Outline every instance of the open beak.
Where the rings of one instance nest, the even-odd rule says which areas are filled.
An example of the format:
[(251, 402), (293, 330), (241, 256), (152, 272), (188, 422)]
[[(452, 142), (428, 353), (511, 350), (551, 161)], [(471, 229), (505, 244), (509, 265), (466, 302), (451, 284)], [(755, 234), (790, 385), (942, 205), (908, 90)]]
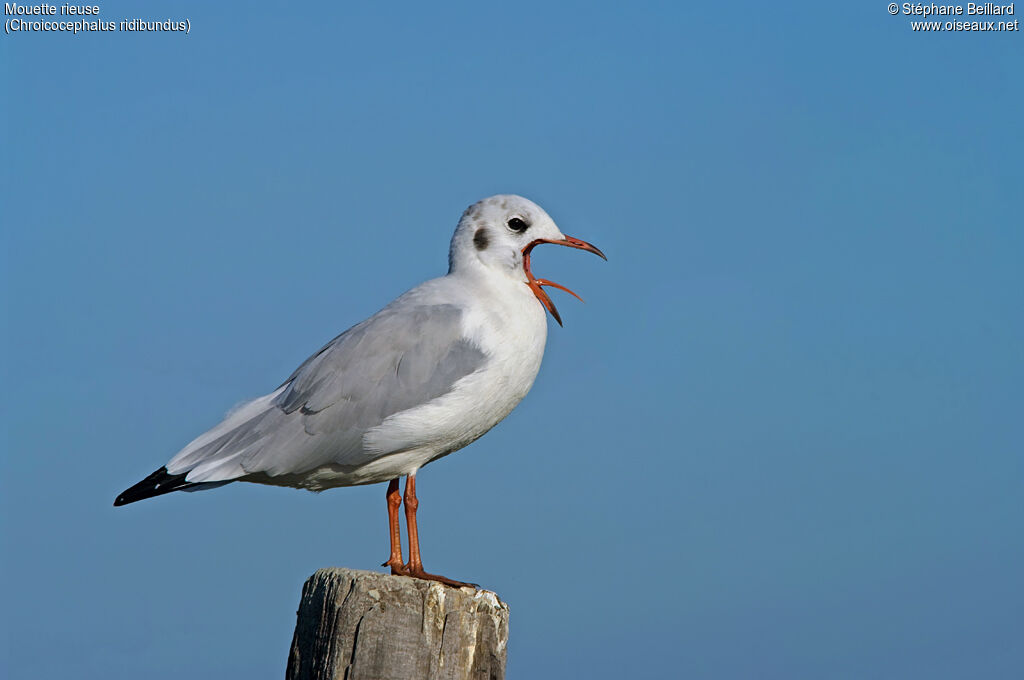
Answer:
[(530, 253), (535, 246), (545, 243), (566, 246), (583, 250), (596, 254), (607, 261), (607, 257), (595, 246), (580, 239), (567, 236), (563, 240), (545, 239), (538, 239), (531, 242), (523, 248), (523, 266), (528, 279), (527, 284), (538, 299), (561, 326), (562, 322), (560, 316), (551, 299), (541, 287), (546, 286), (553, 287), (569, 293), (581, 301), (581, 297), (571, 290), (561, 285), (546, 279), (539, 279), (534, 277), (530, 268)]

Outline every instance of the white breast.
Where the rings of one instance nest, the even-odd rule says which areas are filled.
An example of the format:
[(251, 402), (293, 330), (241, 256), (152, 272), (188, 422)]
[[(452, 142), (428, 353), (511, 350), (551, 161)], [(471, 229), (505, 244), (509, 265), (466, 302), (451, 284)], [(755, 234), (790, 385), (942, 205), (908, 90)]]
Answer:
[(481, 369), (456, 382), (451, 392), (426, 404), (390, 416), (379, 426), (367, 431), (363, 441), (366, 449), (385, 455), (351, 473), (362, 482), (383, 481), (414, 472), (429, 461), (457, 450), (476, 440), (508, 415), (529, 391), (539, 370), (546, 341), (547, 326), (543, 308), (523, 283), (510, 280), (491, 280), (485, 289), (472, 287), (473, 295), (464, 297), (463, 333), (488, 354), (488, 360)]

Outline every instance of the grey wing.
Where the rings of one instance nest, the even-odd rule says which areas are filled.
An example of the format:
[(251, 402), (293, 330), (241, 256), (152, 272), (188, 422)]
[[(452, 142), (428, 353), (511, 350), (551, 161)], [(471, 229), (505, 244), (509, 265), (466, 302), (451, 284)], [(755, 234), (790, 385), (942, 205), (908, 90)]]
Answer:
[(382, 455), (363, 449), (363, 434), (393, 414), (424, 404), (449, 392), (455, 382), (481, 368), (487, 357), (477, 346), (461, 336), (461, 310), (452, 304), (389, 307), (336, 337), (301, 365), (277, 391), (242, 407), (240, 417), (233, 416), (188, 446), (166, 466), (171, 473), (189, 470), (188, 481), (218, 481), (260, 472), (273, 476), (305, 472), (329, 463), (355, 467)]

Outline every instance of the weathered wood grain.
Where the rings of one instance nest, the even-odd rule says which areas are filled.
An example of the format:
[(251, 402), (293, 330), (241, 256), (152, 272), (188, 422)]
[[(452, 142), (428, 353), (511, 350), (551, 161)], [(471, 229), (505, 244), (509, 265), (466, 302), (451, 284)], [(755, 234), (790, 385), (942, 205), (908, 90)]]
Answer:
[(319, 569), (304, 585), (286, 675), (287, 680), (382, 680), (386, 679), (503, 680), (508, 636), (508, 607), (489, 591), (453, 588), (434, 582), (342, 568)]

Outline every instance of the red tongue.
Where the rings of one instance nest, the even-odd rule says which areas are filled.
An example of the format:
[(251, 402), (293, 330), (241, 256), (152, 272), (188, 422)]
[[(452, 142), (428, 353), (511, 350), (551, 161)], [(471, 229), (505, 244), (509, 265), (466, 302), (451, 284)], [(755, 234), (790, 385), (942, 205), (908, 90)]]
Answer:
[(582, 302), (585, 302), (580, 296), (570, 289), (559, 284), (546, 279), (534, 279), (539, 286), (548, 286), (556, 288), (572, 295)]
[(527, 284), (538, 299), (551, 314), (560, 326), (563, 325), (559, 314), (552, 300), (542, 288), (542, 286), (546, 286), (553, 287), (566, 292), (583, 301), (581, 297), (573, 291), (561, 285), (546, 279), (538, 279), (533, 276), (530, 266), (530, 253), (535, 246), (543, 241), (536, 241), (529, 244), (523, 251), (523, 266), (528, 279)]
[(554, 319), (558, 322), (560, 326), (563, 325), (559, 314), (551, 299), (541, 287), (543, 284), (538, 280), (533, 278), (528, 269), (527, 271), (529, 280), (528, 285), (539, 300), (552, 315)]
[(538, 299), (552, 315), (558, 323), (562, 325), (560, 316), (549, 296), (543, 291), (542, 286), (554, 287), (569, 293), (578, 299), (582, 301), (581, 297), (571, 290), (561, 285), (545, 279), (538, 279), (533, 276), (530, 267), (530, 254), (534, 246), (543, 243), (549, 243), (583, 250), (597, 255), (607, 261), (607, 258), (596, 246), (576, 238), (564, 235), (561, 240), (547, 239), (538, 239), (531, 242), (522, 250), (524, 270), (528, 279), (527, 284)]

